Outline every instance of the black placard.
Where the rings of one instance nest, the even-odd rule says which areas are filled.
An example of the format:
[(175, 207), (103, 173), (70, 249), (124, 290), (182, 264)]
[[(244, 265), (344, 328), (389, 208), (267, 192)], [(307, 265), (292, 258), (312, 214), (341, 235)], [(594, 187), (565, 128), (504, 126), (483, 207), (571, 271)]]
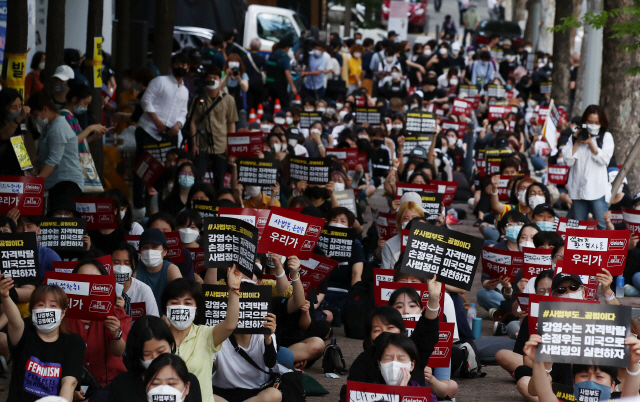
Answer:
[(330, 258), (337, 261), (343, 262), (350, 261), (355, 241), (355, 229), (341, 228), (326, 224), (318, 241), (318, 245), (326, 255), (330, 255)]
[(487, 96), (490, 97), (495, 97), (499, 99), (504, 98), (506, 95), (506, 87), (502, 85), (496, 84), (488, 84), (487, 87)]
[(205, 268), (225, 268), (232, 267), (234, 263), (240, 272), (250, 278), (253, 276), (256, 254), (258, 238), (258, 228), (249, 223), (238, 219), (226, 217), (204, 218), (205, 238), (204, 248), (205, 254)]
[[(263, 286), (255, 285), (244, 282), (240, 285), (239, 312), (239, 316), (237, 328), (233, 332), (237, 334), (269, 334), (271, 331), (263, 326), (264, 319), (268, 314), (272, 297), (272, 290), (271, 286)], [(227, 311), (228, 297), (228, 287), (225, 285), (201, 285), (205, 296), (205, 308), (203, 313), (199, 315), (201, 322), (208, 326), (215, 326), (225, 319)]]
[(574, 389), (573, 386), (566, 385), (561, 383), (553, 382), (552, 385), (552, 389), (557, 398), (559, 402), (573, 402), (577, 401), (573, 394)]
[(496, 174), (500, 174), (500, 165), (503, 159), (507, 158), (512, 154), (512, 150), (508, 149), (489, 149), (489, 148), (485, 150), (484, 156), (486, 165), (486, 171), (487, 175), (492, 176)]
[(422, 202), (422, 207), (424, 211), (429, 217), (429, 219), (435, 219), (441, 211), (443, 194), (439, 193), (433, 193), (417, 192), (421, 196)]
[(40, 234), (38, 238), (39, 245), (59, 251), (84, 251), (83, 235), (86, 229), (86, 220), (83, 218), (45, 218), (40, 225)]
[(460, 94), (464, 93), (468, 96), (475, 96), (479, 94), (478, 86), (474, 85), (461, 84), (460, 86), (459, 84), (459, 92)]
[(528, 53), (526, 59), (526, 70), (531, 71), (535, 70), (535, 68), (537, 64), (537, 55), (534, 53)]
[(548, 82), (541, 82), (540, 85), (540, 93), (543, 94), (551, 93), (552, 91), (552, 82), (550, 81), (546, 81)]
[(244, 185), (259, 186), (271, 186), (276, 182), (278, 169), (277, 162), (258, 158), (238, 158), (237, 162), (238, 170), (238, 181)]
[(410, 153), (415, 147), (420, 146), (424, 148), (428, 152), (430, 148), (435, 135), (435, 132), (430, 134), (426, 134), (406, 135), (404, 143), (403, 148), (405, 155), (409, 155)]
[(630, 335), (631, 312), (632, 308), (628, 306), (586, 303), (554, 302), (540, 302), (538, 310), (538, 320), (537, 333), (542, 336), (542, 343), (537, 346), (535, 362), (549, 362), (621, 367), (627, 367), (629, 348), (625, 343), (625, 338)]
[(170, 137), (158, 143), (143, 145), (143, 150), (148, 152), (156, 159), (161, 162), (165, 162), (167, 152), (172, 149), (177, 147), (177, 136), (173, 137)]
[(307, 129), (317, 121), (323, 122), (322, 121), (322, 113), (320, 112), (302, 112), (301, 111), (300, 116), (299, 128), (303, 129)]
[(209, 217), (218, 217), (218, 208), (213, 201), (194, 200), (192, 203), (192, 209), (198, 212), (203, 219)]
[(0, 252), (1, 270), (5, 277), (12, 277), (17, 287), (26, 284), (37, 284), (39, 281), (39, 256), (37, 248), (37, 241), (35, 232), (27, 232), (23, 233), (0, 233)]
[(411, 111), (407, 113), (406, 126), (406, 130), (408, 135), (414, 135), (428, 133), (435, 133), (436, 129), (436, 123), (435, 114), (428, 112), (411, 112)]
[(330, 162), (328, 158), (314, 158), (292, 157), (290, 159), (290, 171), (289, 169), (290, 178), (297, 180), (306, 180), (310, 184), (327, 184), (329, 181), (329, 174)]
[(348, 209), (356, 215), (357, 215), (355, 197), (353, 189), (347, 189), (342, 191), (334, 191), (334, 195), (340, 206), (340, 207), (344, 207)]
[(381, 125), (382, 119), (382, 114), (379, 108), (371, 107), (355, 107), (355, 114), (356, 124), (368, 123), (370, 125)]
[(402, 263), (401, 272), (424, 278), (429, 278), (436, 274), (439, 282), (451, 285), (469, 291), (472, 285), (484, 241), (480, 238), (452, 230), (445, 227), (439, 227), (421, 222), (417, 222), (412, 225)]

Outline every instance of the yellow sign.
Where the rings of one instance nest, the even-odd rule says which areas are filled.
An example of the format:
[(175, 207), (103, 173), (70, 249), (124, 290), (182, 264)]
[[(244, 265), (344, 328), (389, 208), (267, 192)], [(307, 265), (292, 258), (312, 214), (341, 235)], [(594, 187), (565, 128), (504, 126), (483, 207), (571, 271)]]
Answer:
[(26, 54), (5, 54), (7, 61), (6, 67), (8, 68), (7, 75), (7, 85), (11, 88), (15, 89), (19, 92), (23, 99), (25, 94), (24, 85), (25, 76)]
[(102, 66), (100, 65), (95, 65), (93, 66), (94, 76), (94, 88), (102, 88), (103, 84), (102, 79)]
[(94, 51), (93, 60), (96, 61), (102, 62), (103, 60), (103, 56), (102, 49), (103, 39), (100, 37), (94, 37)]
[(94, 37), (94, 47), (93, 60), (89, 61), (93, 66), (94, 80), (94, 88), (102, 88), (103, 84), (102, 75), (102, 68), (103, 54), (102, 50), (103, 40), (101, 37)]
[(15, 136), (10, 139), (20, 165), (22, 170), (30, 169), (33, 167), (29, 156), (25, 146), (23, 140), (22, 136)]

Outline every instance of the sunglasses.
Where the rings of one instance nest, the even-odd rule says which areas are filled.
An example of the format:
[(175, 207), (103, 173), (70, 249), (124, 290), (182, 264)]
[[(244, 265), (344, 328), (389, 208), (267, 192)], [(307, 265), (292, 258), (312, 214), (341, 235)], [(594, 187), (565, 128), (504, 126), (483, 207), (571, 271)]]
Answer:
[(566, 293), (569, 290), (573, 292), (574, 292), (581, 288), (582, 286), (578, 284), (573, 284), (567, 287), (558, 287), (555, 292), (558, 295), (562, 295)]

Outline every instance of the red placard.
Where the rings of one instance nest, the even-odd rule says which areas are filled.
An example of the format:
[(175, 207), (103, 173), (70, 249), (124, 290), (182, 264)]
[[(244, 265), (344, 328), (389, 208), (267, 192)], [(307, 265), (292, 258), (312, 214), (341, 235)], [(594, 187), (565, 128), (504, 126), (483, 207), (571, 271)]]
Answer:
[(521, 306), (521, 310), (525, 310), (528, 311), (528, 308), (530, 300), (529, 301), (530, 294), (528, 293), (521, 293), (517, 292), (513, 294), (520, 306)]
[(485, 246), (483, 248), (482, 263), (482, 272), (489, 275), (491, 279), (498, 279), (502, 277), (509, 277), (509, 281), (514, 282), (519, 269), (522, 267), (523, 259), (523, 253), (519, 251), (504, 250), (496, 249), (493, 247)]
[(478, 109), (480, 106), (480, 95), (477, 95), (473, 96), (468, 96), (463, 99), (470, 101), (473, 101), (472, 108), (474, 110)]
[(426, 402), (431, 401), (431, 392), (430, 387), (395, 386), (347, 381), (347, 401), (351, 402), (362, 401), (386, 401), (409, 402)]
[[(428, 283), (407, 283), (391, 282), (379, 281), (378, 285), (374, 284), (375, 306), (388, 305), (391, 294), (396, 290), (405, 287), (410, 287), (415, 289), (422, 301), (423, 307), (425, 307), (429, 299), (428, 287)], [(441, 296), (439, 301), (440, 307), (439, 313), (440, 321), (443, 321), (444, 301), (444, 295), (445, 293), (444, 284), (441, 284)]]
[[(220, 207), (218, 210), (218, 216), (223, 217), (230, 217), (242, 220), (249, 223), (258, 228), (259, 239), (260, 239), (264, 231), (270, 211), (269, 209), (240, 208), (234, 207)], [(284, 208), (282, 209), (295, 210), (290, 208)]]
[(537, 276), (542, 271), (552, 269), (552, 260), (551, 256), (553, 249), (532, 248), (524, 247), (523, 250), (524, 257), (523, 268), (523, 279), (531, 279)]
[[(55, 272), (66, 273), (72, 273), (72, 272), (79, 262), (80, 261), (52, 261), (52, 267)], [(105, 255), (105, 256), (94, 258), (99, 262), (103, 264), (104, 268), (108, 271), (109, 275), (113, 275), (113, 267), (111, 255)]]
[(500, 180), (498, 188), (498, 192), (499, 200), (502, 201), (509, 201), (510, 199), (510, 195), (508, 189), (508, 184), (509, 180), (514, 176), (510, 176), (500, 175)]
[(441, 123), (442, 129), (442, 131), (446, 133), (447, 130), (452, 129), (456, 131), (459, 139), (464, 139), (467, 127), (467, 123), (465, 122), (444, 121)]
[(549, 182), (553, 184), (562, 185), (566, 184), (568, 177), (569, 167), (562, 165), (548, 165), (548, 178)]
[(624, 270), (626, 259), (630, 234), (630, 230), (602, 230), (594, 231), (582, 229), (568, 229), (566, 233), (564, 257), (563, 260), (563, 273), (594, 276), (602, 272), (603, 268), (607, 269), (614, 277), (622, 274)]
[(396, 271), (392, 269), (374, 268), (373, 271), (374, 278), (374, 282), (375, 286), (379, 286), (380, 282), (393, 282), (393, 277), (395, 272)]
[(476, 158), (475, 161), (477, 170), (480, 177), (486, 177), (487, 173), (486, 168), (486, 160), (483, 158)]
[(112, 198), (100, 198), (78, 197), (74, 197), (76, 204), (76, 210), (87, 220), (87, 230), (112, 229), (116, 229), (117, 225)]
[(539, 107), (538, 112), (537, 110), (538, 117), (537, 122), (538, 120), (538, 125), (543, 125), (546, 120), (547, 117), (549, 112), (549, 107), (547, 106), (543, 107)]
[(49, 285), (57, 285), (61, 287), (67, 295), (69, 300), (66, 314), (66, 318), (96, 321), (104, 321), (108, 316), (112, 316), (115, 304), (116, 295), (115, 290), (116, 278), (112, 275), (85, 275), (64, 273), (47, 271), (45, 274), (45, 282)]
[(227, 133), (227, 155), (237, 157), (256, 157), (256, 152), (263, 152), (264, 150), (262, 132)]
[(358, 159), (358, 148), (327, 148), (326, 151), (326, 156), (334, 155), (340, 160), (346, 162), (349, 170), (355, 170), (355, 169), (359, 162)]
[(624, 220), (624, 216), (622, 212), (623, 211), (611, 211), (611, 222), (614, 224), (622, 223)]
[(385, 212), (379, 211), (372, 207), (372, 212), (378, 233), (379, 237), (384, 240), (387, 240), (398, 234), (398, 231), (396, 225), (396, 213)]
[(439, 323), (439, 339), (430, 357), (429, 356), (428, 366), (432, 368), (445, 367), (449, 367), (453, 340), (454, 335), (455, 323), (443, 323)]
[(364, 172), (368, 172), (368, 161), (367, 154), (365, 153), (358, 153), (358, 165), (359, 163), (362, 167)]
[(461, 99), (455, 98), (452, 105), (452, 113), (463, 115), (467, 117), (470, 115), (471, 109), (473, 102), (469, 102)]
[(144, 302), (137, 302), (135, 303), (131, 303), (131, 319), (132, 323), (136, 321), (138, 319), (146, 315), (146, 303)]
[(438, 193), (438, 186), (431, 184), (419, 184), (401, 183), (397, 183), (397, 190), (396, 199), (400, 199), (405, 192), (419, 192), (434, 193)]
[(267, 225), (264, 230), (263, 235), (258, 244), (257, 253), (264, 253), (273, 252), (280, 255), (287, 256), (296, 255), (301, 260), (310, 258), (321, 234), (325, 223), (324, 219), (309, 216), (279, 208), (273, 207), (268, 218)]
[(438, 187), (437, 193), (443, 194), (442, 201), (444, 206), (450, 206), (455, 197), (456, 192), (458, 187), (458, 182), (451, 181), (447, 181), (431, 180), (430, 183), (432, 185), (437, 185)]
[[(597, 296), (597, 291), (599, 284), (595, 276), (583, 275), (579, 275), (581, 279), (582, 283), (585, 288), (585, 300), (595, 300), (596, 294)], [(556, 260), (556, 267), (554, 276), (562, 272), (563, 260)]]
[(148, 186), (153, 186), (159, 178), (163, 176), (164, 170), (164, 165), (151, 154), (146, 150), (141, 156), (135, 165), (134, 170), (139, 178)]
[(598, 222), (597, 220), (588, 220), (580, 221), (573, 219), (568, 219), (565, 217), (559, 217), (558, 220), (557, 232), (561, 235), (564, 241), (566, 234), (566, 229), (577, 229), (596, 230)]
[(317, 291), (319, 284), (331, 273), (331, 271), (338, 266), (339, 262), (314, 254), (310, 258), (305, 260), (301, 260), (300, 272), (301, 280), (304, 289), (304, 284), (307, 283), (309, 288), (305, 288), (305, 296), (308, 296), (308, 291), (311, 287), (315, 287)]
[(636, 233), (640, 232), (640, 210), (637, 210), (623, 207), (622, 210), (623, 220), (631, 233)]
[(529, 335), (537, 333), (538, 313), (539, 303), (544, 302), (563, 302), (592, 303), (598, 303), (600, 302), (589, 300), (570, 299), (551, 296), (540, 295), (534, 294), (529, 295), (529, 304), (527, 309), (528, 317)]
[(504, 118), (510, 111), (511, 113), (511, 108), (507, 106), (497, 105), (489, 105), (488, 120), (491, 121)]
[(17, 207), (22, 215), (43, 215), (44, 183), (45, 179), (40, 177), (18, 176), (3, 176), (0, 176), (0, 214), (6, 215), (8, 211)]
[(167, 240), (167, 247), (168, 249), (167, 256), (170, 257), (172, 263), (176, 264), (184, 262), (185, 258), (181, 240), (178, 231), (171, 232), (166, 232), (164, 233)]
[(190, 248), (192, 249), (188, 249), (191, 254), (193, 263), (194, 271), (194, 273), (199, 273), (205, 271), (206, 269), (204, 265), (204, 249), (202, 248)]

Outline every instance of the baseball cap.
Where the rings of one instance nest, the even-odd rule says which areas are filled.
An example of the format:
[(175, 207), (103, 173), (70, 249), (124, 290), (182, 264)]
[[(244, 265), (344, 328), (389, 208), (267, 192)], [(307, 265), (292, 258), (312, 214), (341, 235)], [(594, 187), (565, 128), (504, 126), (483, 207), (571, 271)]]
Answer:
[(146, 229), (141, 235), (139, 245), (145, 244), (162, 245), (165, 249), (167, 246), (167, 241), (165, 236), (163, 232), (156, 228)]
[(512, 44), (511, 40), (507, 39), (505, 39), (502, 44), (504, 45), (511, 46)]
[(427, 152), (425, 148), (421, 146), (415, 146), (411, 151), (409, 155), (410, 158), (415, 157), (423, 159), (427, 159)]
[(401, 205), (406, 202), (411, 201), (416, 203), (420, 206), (422, 206), (422, 201), (421, 197), (417, 192), (411, 191), (409, 192), (405, 192), (402, 196), (400, 200), (400, 205)]
[(556, 216), (555, 212), (553, 208), (547, 204), (541, 204), (537, 206), (536, 206), (533, 211), (533, 216), (534, 216), (543, 212), (546, 211), (550, 212), (554, 217)]
[(81, 214), (77, 210), (76, 206), (76, 202), (71, 196), (65, 195), (60, 195), (51, 201), (50, 209), (49, 209), (51, 213), (58, 211), (67, 211), (72, 212), (73, 216), (80, 218)]
[(567, 279), (571, 279), (573, 280), (580, 285), (583, 285), (582, 281), (580, 277), (580, 276), (573, 274), (566, 274), (561, 272), (561, 273), (556, 274), (552, 281), (552, 290), (556, 290), (557, 288), (563, 280)]
[(461, 44), (457, 42), (456, 42), (451, 45), (451, 50), (453, 53), (457, 53), (459, 52), (461, 48)]
[(75, 75), (73, 70), (69, 66), (65, 65), (62, 65), (57, 67), (53, 76), (61, 80), (62, 81), (68, 81), (72, 79), (74, 79)]

